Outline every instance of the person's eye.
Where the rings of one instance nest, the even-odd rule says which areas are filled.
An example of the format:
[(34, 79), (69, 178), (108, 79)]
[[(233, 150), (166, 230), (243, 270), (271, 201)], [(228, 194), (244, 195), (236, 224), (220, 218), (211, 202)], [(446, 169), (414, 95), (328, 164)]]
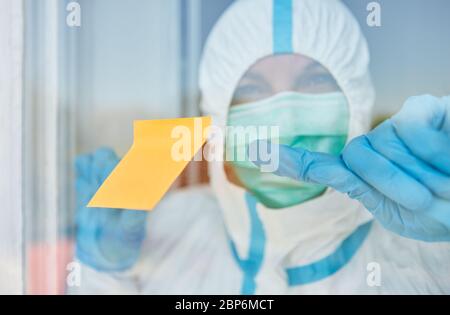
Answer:
[(246, 103), (255, 101), (265, 97), (268, 93), (267, 89), (259, 85), (250, 84), (248, 85), (244, 85), (237, 88), (233, 96), (233, 100), (232, 105)]
[(327, 74), (318, 74), (313, 76), (312, 76), (309, 81), (309, 85), (315, 86), (319, 85), (336, 84), (336, 82), (334, 78), (331, 75)]
[(299, 81), (298, 88), (299, 90), (304, 92), (317, 93), (333, 91), (339, 90), (339, 86), (334, 78), (331, 74), (316, 74), (309, 76), (300, 82)]

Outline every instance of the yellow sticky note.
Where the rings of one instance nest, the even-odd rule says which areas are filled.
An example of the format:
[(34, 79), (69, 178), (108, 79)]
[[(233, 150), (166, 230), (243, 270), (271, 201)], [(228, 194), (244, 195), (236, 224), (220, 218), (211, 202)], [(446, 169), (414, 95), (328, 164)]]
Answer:
[(188, 118), (138, 121), (134, 121), (134, 138), (133, 145), (109, 176), (104, 182), (90, 201), (87, 207), (99, 207), (144, 210), (151, 210), (160, 200), (192, 158), (202, 147), (206, 140), (207, 135), (205, 131), (211, 124), (211, 117), (196, 117)]

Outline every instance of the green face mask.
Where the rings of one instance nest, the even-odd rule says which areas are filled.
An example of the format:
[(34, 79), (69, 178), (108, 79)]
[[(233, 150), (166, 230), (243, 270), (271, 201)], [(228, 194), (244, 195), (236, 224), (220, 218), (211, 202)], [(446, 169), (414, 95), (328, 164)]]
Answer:
[[(294, 148), (299, 148), (336, 155), (340, 154), (346, 143), (348, 131), (349, 119), (348, 103), (343, 93), (339, 92), (324, 94), (303, 94), (291, 92), (285, 92), (261, 101), (231, 107), (228, 118), (228, 126), (239, 127), (279, 126), (279, 136), (277, 140), (269, 136), (257, 136), (258, 139), (269, 139), (273, 142), (288, 145)], [(325, 191), (326, 187), (319, 185), (301, 182), (269, 173), (263, 173), (248, 159), (236, 161), (235, 153), (242, 149), (247, 150), (249, 143), (256, 139), (249, 139), (242, 141), (230, 141), (230, 134), (227, 135), (225, 152), (238, 178), (251, 193), (264, 205), (269, 208), (283, 208), (295, 205), (317, 197)]]

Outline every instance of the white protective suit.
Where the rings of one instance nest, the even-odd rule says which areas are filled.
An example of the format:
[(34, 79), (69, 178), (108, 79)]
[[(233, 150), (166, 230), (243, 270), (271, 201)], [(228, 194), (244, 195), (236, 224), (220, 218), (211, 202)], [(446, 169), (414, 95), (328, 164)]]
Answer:
[[(222, 162), (211, 162), (210, 167), (211, 187), (196, 187), (170, 193), (148, 217), (148, 238), (143, 245), (141, 257), (133, 269), (123, 273), (110, 274), (97, 272), (86, 266), (82, 267), (81, 293), (216, 294), (293, 294), (316, 293), (322, 294), (409, 293), (450, 293), (450, 243), (426, 243), (402, 238), (382, 228), (359, 203), (333, 190), (328, 190), (324, 195), (299, 205), (279, 210), (265, 208), (243, 189), (227, 182)], [(336, 0), (240, 0), (231, 6), (223, 15), (211, 33), (205, 48), (200, 74), (203, 112), (212, 116), (216, 125), (224, 126), (234, 90), (243, 74), (259, 59), (275, 54), (296, 53), (307, 56), (321, 63), (334, 77), (347, 98), (350, 108), (350, 121), (349, 140), (369, 130), (374, 96), (368, 69), (369, 55), (366, 42), (355, 19), (343, 4)], [(211, 144), (223, 145), (223, 139), (212, 138)]]

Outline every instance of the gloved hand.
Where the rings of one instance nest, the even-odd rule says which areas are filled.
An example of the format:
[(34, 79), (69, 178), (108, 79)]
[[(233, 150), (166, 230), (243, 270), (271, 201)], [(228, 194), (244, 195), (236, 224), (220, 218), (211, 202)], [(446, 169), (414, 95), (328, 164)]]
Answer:
[[(342, 154), (338, 157), (280, 146), (280, 166), (276, 174), (304, 181), (327, 185), (361, 202), (385, 228), (406, 237), (426, 241), (450, 241), (450, 97), (440, 99), (430, 96), (421, 96), (408, 99), (399, 113), (366, 135), (356, 138), (347, 145)], [(258, 166), (263, 162), (255, 161)]]
[(147, 213), (143, 211), (113, 209), (103, 208), (86, 208), (87, 204), (96, 191), (114, 168), (119, 161), (112, 149), (102, 148), (91, 154), (78, 156), (76, 160), (76, 222), (77, 226), (76, 241), (76, 255), (79, 260), (95, 269), (102, 271), (120, 271), (130, 268), (138, 258), (142, 241), (145, 237), (145, 230)]

